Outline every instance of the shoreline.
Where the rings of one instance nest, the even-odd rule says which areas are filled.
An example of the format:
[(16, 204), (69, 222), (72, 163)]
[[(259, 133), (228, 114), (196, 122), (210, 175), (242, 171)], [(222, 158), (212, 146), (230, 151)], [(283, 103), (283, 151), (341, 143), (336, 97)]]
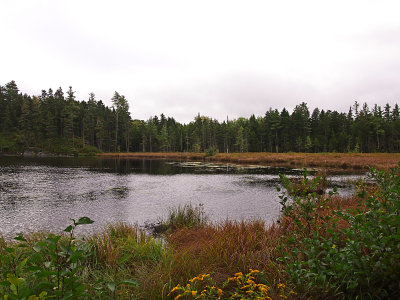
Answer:
[(400, 159), (400, 153), (264, 153), (219, 153), (212, 156), (207, 156), (203, 153), (179, 152), (153, 152), (149, 153), (143, 152), (131, 152), (129, 153), (104, 153), (96, 154), (98, 158), (146, 159), (169, 160), (202, 161), (220, 163), (230, 163), (242, 165), (252, 165), (282, 167), (297, 168), (312, 168), (332, 174), (347, 174), (362, 173), (369, 170), (372, 167), (383, 170), (387, 170), (397, 166)]

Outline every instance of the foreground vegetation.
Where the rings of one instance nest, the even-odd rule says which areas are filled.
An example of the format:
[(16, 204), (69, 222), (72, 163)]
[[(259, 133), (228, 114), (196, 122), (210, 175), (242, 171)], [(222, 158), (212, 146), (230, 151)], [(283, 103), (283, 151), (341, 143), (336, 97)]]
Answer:
[(397, 103), (392, 108), (388, 103), (383, 107), (376, 105), (369, 107), (365, 102), (362, 106), (357, 102), (350, 106), (348, 113), (315, 108), (312, 112), (304, 102), (296, 105), (292, 112), (265, 107), (266, 111), (262, 117), (253, 115), (248, 118), (228, 119), (221, 121), (199, 114), (188, 124), (181, 124), (172, 117), (167, 117), (163, 114), (144, 120), (132, 119), (129, 110), (129, 101), (116, 91), (111, 99), (113, 107), (108, 107), (92, 93), (85, 99), (76, 99), (75, 93), (71, 86), (64, 94), (63, 88), (43, 90), (40, 95), (27, 95), (20, 92), (16, 83), (12, 81), (0, 87), (0, 152), (16, 153), (35, 147), (47, 152), (66, 154), (79, 154), (86, 146), (97, 147), (96, 151), (111, 152), (200, 152), (212, 154), (218, 152), (222, 153), (243, 152), (340, 152), (400, 152), (400, 109)]
[(89, 218), (82, 218), (67, 227), (64, 235), (44, 235), (18, 236), (15, 242), (7, 242), (1, 238), (0, 249), (0, 293), (4, 299), (139, 299), (273, 299), (287, 298), (306, 299), (310, 298), (355, 299), (395, 299), (400, 297), (400, 215), (400, 165), (388, 172), (372, 170), (371, 177), (376, 180), (376, 187), (367, 189), (361, 184), (357, 187), (359, 195), (348, 198), (340, 198), (332, 192), (328, 195), (317, 193), (321, 178), (309, 178), (305, 175), (301, 182), (292, 182), (282, 175), (281, 203), (283, 208), (281, 218), (273, 225), (266, 227), (264, 222), (258, 220), (237, 222), (228, 221), (217, 224), (206, 223), (201, 208), (182, 207), (171, 211), (171, 216), (165, 223), (168, 232), (162, 239), (150, 237), (137, 227), (124, 224), (111, 225), (104, 232), (81, 240), (74, 236), (74, 228), (92, 223)]

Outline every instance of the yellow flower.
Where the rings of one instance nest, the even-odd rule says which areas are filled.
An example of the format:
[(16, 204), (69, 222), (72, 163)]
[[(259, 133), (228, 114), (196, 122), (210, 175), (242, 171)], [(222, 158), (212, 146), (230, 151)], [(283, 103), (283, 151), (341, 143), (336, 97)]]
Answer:
[(250, 285), (252, 284), (256, 284), (255, 283), (253, 280), (249, 279), (245, 282)]
[(170, 294), (179, 289), (180, 289), (180, 285), (179, 284), (173, 288), (170, 292), (169, 294)]
[(221, 289), (218, 289), (217, 291), (219, 296), (221, 296), (223, 292)]
[(251, 274), (258, 273), (260, 273), (260, 271), (258, 270), (249, 269)]
[(242, 272), (239, 272), (234, 274), (236, 276), (234, 277), (239, 277), (243, 276), (243, 273)]
[(198, 291), (191, 291), (192, 296), (196, 296), (197, 292)]
[(259, 289), (264, 295), (268, 295), (268, 293), (269, 287), (259, 287)]
[(334, 245), (333, 243), (332, 248), (335, 249), (336, 247), (335, 243)]
[(279, 283), (277, 287), (280, 288), (284, 288), (287, 286), (283, 285), (285, 284)]
[(262, 288), (269, 289), (270, 287), (264, 284), (257, 284), (256, 287)]
[(180, 294), (178, 295), (173, 299), (176, 300), (182, 297), (182, 295)]

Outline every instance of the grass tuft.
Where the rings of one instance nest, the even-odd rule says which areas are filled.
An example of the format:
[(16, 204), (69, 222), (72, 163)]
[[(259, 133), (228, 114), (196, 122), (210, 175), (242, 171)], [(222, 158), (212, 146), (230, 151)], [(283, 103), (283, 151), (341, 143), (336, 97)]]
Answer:
[(169, 208), (168, 217), (163, 223), (167, 231), (170, 232), (182, 228), (192, 228), (201, 226), (207, 223), (208, 219), (204, 211), (204, 208), (202, 204), (197, 205), (199, 206), (194, 206), (190, 203), (181, 206), (173, 207)]

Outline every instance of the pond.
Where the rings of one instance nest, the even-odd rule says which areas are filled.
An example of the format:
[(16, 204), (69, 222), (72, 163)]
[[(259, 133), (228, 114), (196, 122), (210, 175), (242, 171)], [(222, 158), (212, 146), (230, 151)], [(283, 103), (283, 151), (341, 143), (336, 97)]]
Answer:
[[(46, 231), (59, 232), (70, 224), (70, 218), (89, 217), (96, 222), (81, 232), (98, 230), (110, 223), (121, 221), (143, 225), (147, 222), (155, 222), (166, 216), (169, 208), (188, 203), (195, 205), (202, 205), (210, 220), (216, 222), (228, 219), (238, 220), (260, 218), (269, 223), (277, 219), (280, 212), (279, 195), (275, 187), (280, 184), (278, 173), (285, 173), (297, 177), (301, 170), (252, 166), (247, 167), (223, 164), (208, 164), (200, 162), (172, 162), (156, 160), (101, 159), (91, 158), (42, 158), (0, 157), (0, 234), (9, 238), (19, 232)], [(346, 183), (349, 178), (353, 180), (360, 176), (337, 176), (330, 179), (341, 185), (343, 193), (352, 193), (352, 187)]]

